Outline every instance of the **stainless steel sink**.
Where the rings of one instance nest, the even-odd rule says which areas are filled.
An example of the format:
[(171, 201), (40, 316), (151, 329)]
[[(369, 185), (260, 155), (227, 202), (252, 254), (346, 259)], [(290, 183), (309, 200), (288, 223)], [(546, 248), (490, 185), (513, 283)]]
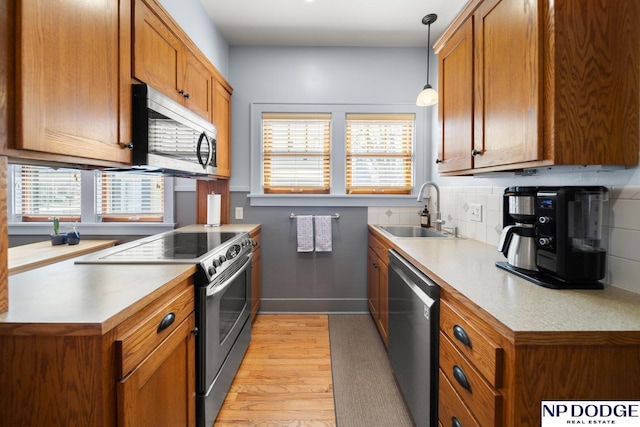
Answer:
[(425, 228), (420, 226), (406, 225), (389, 225), (387, 226), (378, 226), (379, 229), (395, 237), (435, 238), (449, 238), (454, 237), (453, 235), (435, 230), (431, 228)]

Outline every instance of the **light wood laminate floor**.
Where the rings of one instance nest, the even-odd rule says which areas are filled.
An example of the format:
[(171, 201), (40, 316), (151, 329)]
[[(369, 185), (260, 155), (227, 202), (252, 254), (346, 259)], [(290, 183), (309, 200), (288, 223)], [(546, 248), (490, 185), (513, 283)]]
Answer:
[(259, 315), (253, 326), (251, 344), (215, 422), (214, 427), (238, 426), (336, 426), (335, 416), (327, 315)]

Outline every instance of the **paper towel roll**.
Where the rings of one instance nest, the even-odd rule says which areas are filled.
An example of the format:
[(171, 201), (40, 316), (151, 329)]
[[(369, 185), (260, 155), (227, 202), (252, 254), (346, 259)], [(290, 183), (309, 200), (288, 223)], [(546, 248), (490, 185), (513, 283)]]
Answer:
[(207, 225), (212, 226), (220, 226), (221, 199), (221, 194), (209, 194), (207, 197)]

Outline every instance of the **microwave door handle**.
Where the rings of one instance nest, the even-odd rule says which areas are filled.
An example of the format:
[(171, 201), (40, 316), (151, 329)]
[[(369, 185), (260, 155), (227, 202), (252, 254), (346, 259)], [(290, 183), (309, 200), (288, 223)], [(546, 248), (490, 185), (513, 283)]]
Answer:
[(212, 147), (211, 151), (212, 155), (211, 164), (213, 167), (217, 167), (217, 140), (214, 138), (210, 138), (211, 145)]
[[(206, 169), (211, 155), (210, 143), (207, 137), (204, 132), (202, 132), (198, 140), (196, 150), (197, 157), (199, 164), (204, 168), (202, 169)], [(202, 158), (202, 144), (203, 138), (207, 143), (207, 145), (209, 149), (208, 152), (207, 162), (205, 163)]]
[(207, 160), (207, 166), (212, 165), (210, 166), (215, 166), (215, 140), (212, 138), (207, 137), (208, 148), (209, 148)]

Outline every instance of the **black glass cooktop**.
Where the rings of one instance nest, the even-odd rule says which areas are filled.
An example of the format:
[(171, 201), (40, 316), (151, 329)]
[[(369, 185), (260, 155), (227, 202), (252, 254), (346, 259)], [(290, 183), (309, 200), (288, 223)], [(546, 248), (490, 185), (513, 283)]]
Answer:
[(130, 248), (101, 257), (102, 260), (109, 261), (149, 261), (194, 260), (214, 250), (226, 242), (242, 233), (230, 232), (174, 232)]

